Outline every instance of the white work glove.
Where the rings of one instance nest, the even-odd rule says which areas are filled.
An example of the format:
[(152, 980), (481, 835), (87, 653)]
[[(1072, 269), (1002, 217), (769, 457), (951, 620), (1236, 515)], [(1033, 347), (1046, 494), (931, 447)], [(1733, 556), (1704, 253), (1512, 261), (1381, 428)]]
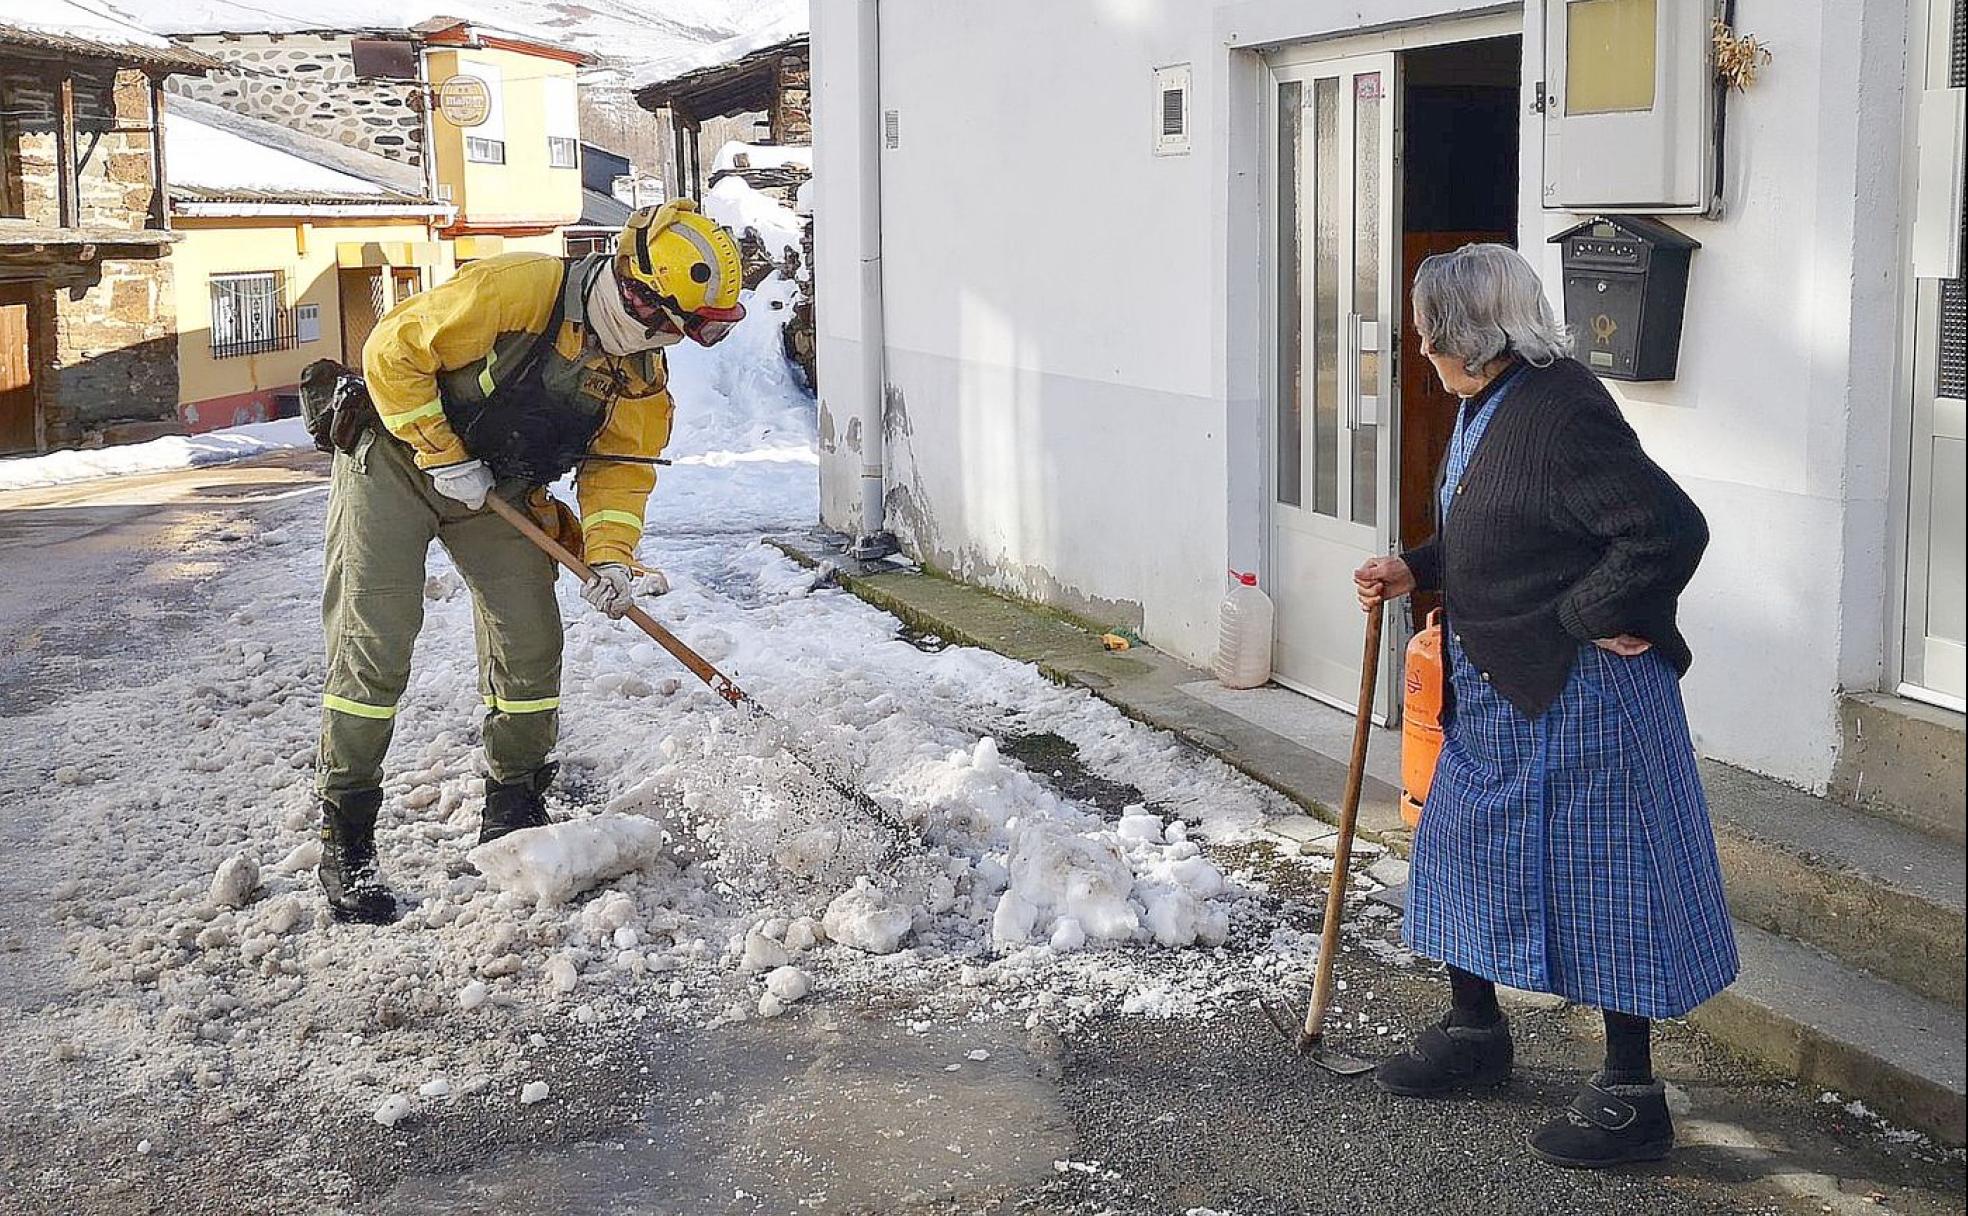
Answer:
[(493, 474), (479, 459), (469, 459), (461, 462), (430, 468), (427, 472), (439, 493), (464, 505), (471, 510), (479, 510), (496, 483)]
[(669, 586), (666, 576), (659, 570), (650, 570), (637, 579), (626, 565), (610, 562), (590, 566), (594, 576), (583, 586), (582, 595), (589, 604), (612, 619), (619, 619), (626, 615), (638, 595), (659, 596), (668, 592)]

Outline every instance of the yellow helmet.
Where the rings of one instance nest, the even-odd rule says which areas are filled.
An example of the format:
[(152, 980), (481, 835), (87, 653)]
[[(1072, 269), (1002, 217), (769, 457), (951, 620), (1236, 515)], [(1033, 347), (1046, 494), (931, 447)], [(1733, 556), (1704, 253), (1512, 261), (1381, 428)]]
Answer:
[(707, 347), (722, 338), (744, 314), (739, 295), (743, 287), (743, 266), (737, 243), (729, 231), (700, 213), (695, 200), (674, 199), (658, 207), (637, 209), (627, 221), (615, 257), (615, 275), (632, 314), (653, 327), (665, 321)]

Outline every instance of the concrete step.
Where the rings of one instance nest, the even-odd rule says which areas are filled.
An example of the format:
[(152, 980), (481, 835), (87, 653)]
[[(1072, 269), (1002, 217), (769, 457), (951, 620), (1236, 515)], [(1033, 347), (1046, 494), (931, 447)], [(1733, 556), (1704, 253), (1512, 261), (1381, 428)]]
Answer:
[(1849, 805), (1959, 845), (1968, 839), (1968, 812), (1964, 812), (1964, 788), (1968, 786), (1964, 762), (1964, 715), (1887, 694), (1854, 694), (1841, 701), (1843, 743), (1831, 783), (1831, 795)]
[(1893, 1123), (1922, 1131), (1950, 1145), (1962, 1145), (1968, 1130), (1968, 1022), (1962, 1011), (1867, 975), (1819, 951), (1739, 922), (1736, 929), (1743, 966), (1737, 983), (1690, 1014), (1691, 1022), (1720, 1040), (1815, 1089), (1858, 1099)]
[(1874, 975), (1961, 1010), (1968, 1001), (1968, 916), (1963, 913), (1968, 884), (1968, 857), (1963, 847), (1727, 766), (1704, 761), (1702, 768), (1731, 910), (1744, 922), (1809, 944)]

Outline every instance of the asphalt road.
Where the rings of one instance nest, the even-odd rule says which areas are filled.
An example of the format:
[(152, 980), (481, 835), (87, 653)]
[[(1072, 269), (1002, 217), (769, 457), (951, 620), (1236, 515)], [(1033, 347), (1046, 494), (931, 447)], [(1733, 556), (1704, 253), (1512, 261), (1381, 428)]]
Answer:
[[(1052, 1214), (1217, 1213), (1938, 1213), (1963, 1211), (1961, 1158), (1894, 1143), (1859, 1119), (1749, 1070), (1686, 1028), (1664, 1028), (1657, 1063), (1675, 1085), (1684, 1148), (1663, 1165), (1609, 1176), (1567, 1174), (1530, 1160), (1524, 1138), (1568, 1097), (1595, 1059), (1596, 1018), (1585, 1010), (1522, 1007), (1514, 1014), (1521, 1072), (1510, 1088), (1476, 1099), (1404, 1102), (1294, 1059), (1253, 1010), (1199, 1022), (1112, 1016), (1063, 1035), (961, 1001), (919, 1034), (894, 994), (871, 988), (801, 1008), (781, 1021), (708, 1030), (649, 1021), (628, 1031), (570, 1031), (557, 1022), (542, 1067), (559, 1099), (549, 1107), (385, 1128), (359, 1116), (304, 1132), (312, 1173), (268, 1171), (269, 1138), (296, 1134), (277, 1118), (282, 1093), (232, 1094), (225, 1117), (206, 1117), (190, 1091), (166, 1111), (173, 1130), (140, 1156), (130, 1150), (137, 1117), (98, 1100), (116, 1086), (88, 1060), (67, 1064), (58, 1090), (47, 1085), (48, 1062), (0, 1043), (0, 1211), (76, 1213), (748, 1213)], [(230, 535), (319, 506), (319, 461), (295, 455), (212, 470), (0, 497), (0, 1014), (58, 1024), (72, 962), (49, 919), (49, 890), (66, 878), (38, 862), (35, 841), (62, 828), (38, 816), (29, 760), (38, 727), (74, 692), (196, 661), (191, 639), (216, 594)], [(1434, 1015), (1443, 991), (1426, 968), (1387, 968), (1357, 950), (1341, 958), (1341, 977), (1377, 991), (1378, 1020), (1411, 1028)], [(1321, 896), (1317, 889), (1282, 892), (1274, 914), (1308, 924)], [(1082, 799), (1128, 799), (1127, 787), (1089, 783), (1063, 764), (1061, 782)], [(1354, 1040), (1362, 1051), (1389, 1051), (1397, 1036)]]

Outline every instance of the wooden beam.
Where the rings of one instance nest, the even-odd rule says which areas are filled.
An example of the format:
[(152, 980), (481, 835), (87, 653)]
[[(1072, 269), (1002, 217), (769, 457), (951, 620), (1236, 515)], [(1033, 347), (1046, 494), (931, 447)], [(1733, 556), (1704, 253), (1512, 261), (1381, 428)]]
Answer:
[(80, 227), (79, 206), (79, 186), (75, 161), (76, 143), (73, 75), (64, 72), (58, 83), (57, 175), (59, 198), (59, 224), (66, 229)]
[(153, 77), (150, 81), (151, 144), (154, 188), (153, 217), (158, 228), (167, 232), (171, 230), (171, 219), (169, 207), (164, 126), (165, 101), (162, 77)]
[(703, 197), (704, 188), (701, 159), (701, 126), (693, 120), (689, 127), (689, 137), (691, 168), (691, 197), (701, 202)]

